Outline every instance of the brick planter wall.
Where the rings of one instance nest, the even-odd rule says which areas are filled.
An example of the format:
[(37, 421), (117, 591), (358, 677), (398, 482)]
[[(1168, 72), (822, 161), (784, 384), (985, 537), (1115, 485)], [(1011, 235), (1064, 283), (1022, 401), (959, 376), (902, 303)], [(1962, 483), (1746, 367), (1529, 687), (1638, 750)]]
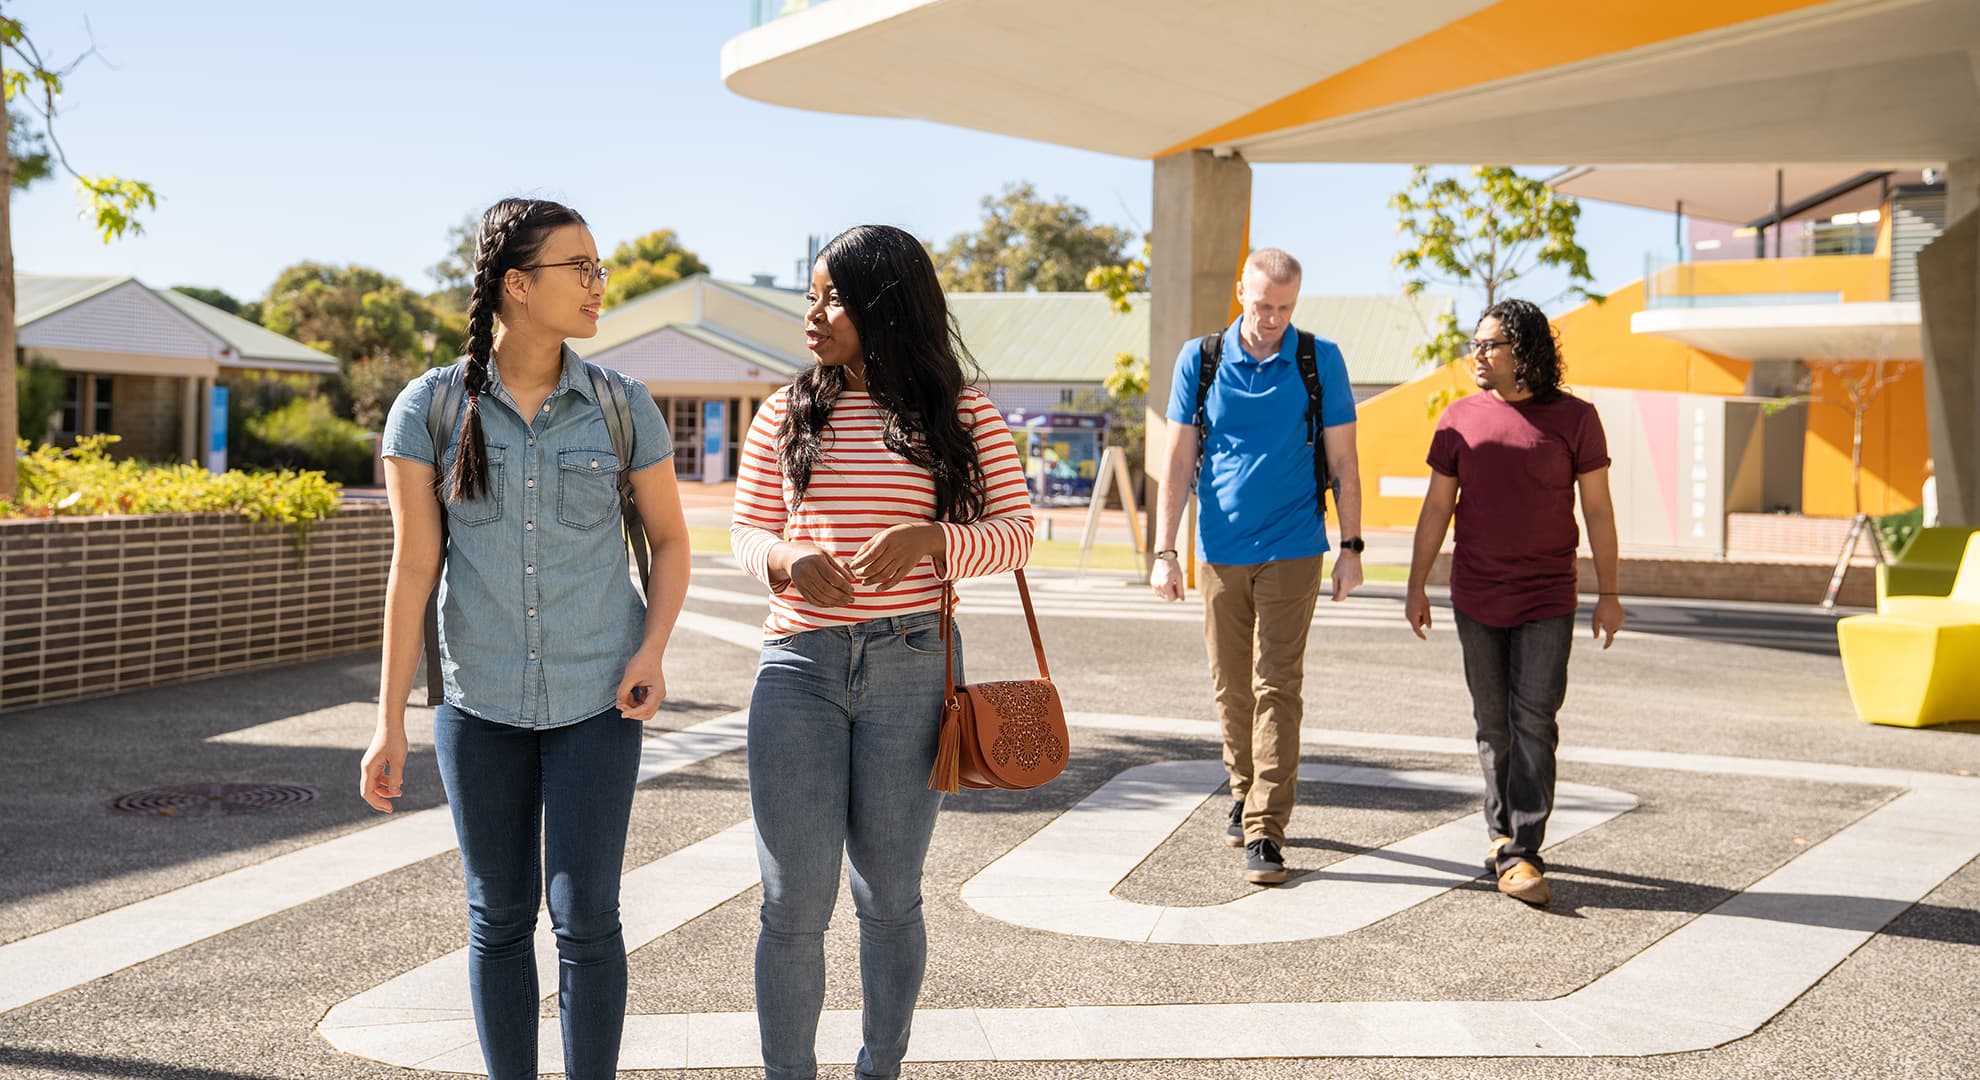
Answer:
[[(1833, 572), (1833, 564), (1645, 557), (1624, 557), (1619, 564), (1620, 591), (1626, 596), (1683, 598), (1818, 605)], [(1854, 563), (1847, 569), (1837, 603), (1846, 607), (1875, 607), (1875, 567)], [(1584, 556), (1578, 560), (1578, 584), (1583, 595), (1595, 594), (1597, 579), (1592, 561)], [(1450, 553), (1440, 553), (1429, 578), (1430, 585), (1448, 585)]]
[(351, 502), (313, 530), (307, 556), (299, 565), (292, 531), (284, 526), (254, 524), (235, 514), (213, 514), (0, 520), (0, 711), (378, 648), (392, 540), (391, 516), (382, 502)]

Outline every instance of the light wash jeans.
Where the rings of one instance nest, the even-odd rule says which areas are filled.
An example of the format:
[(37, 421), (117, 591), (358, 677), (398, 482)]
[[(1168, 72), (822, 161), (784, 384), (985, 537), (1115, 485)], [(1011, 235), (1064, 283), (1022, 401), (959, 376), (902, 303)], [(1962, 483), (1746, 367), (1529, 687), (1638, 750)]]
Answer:
[(847, 859), (860, 929), (864, 1036), (856, 1073), (863, 1080), (898, 1077), (927, 957), (920, 879), (942, 795), (926, 786), (934, 758), (943, 696), (943, 652), (937, 611), (811, 631), (765, 641), (750, 709), (747, 744), (750, 786), (764, 890), (755, 968), (756, 999), (767, 1080), (812, 1080), (816, 1075), (815, 1043), (825, 984), (823, 936), (833, 912), (842, 863)]
[(559, 1007), (568, 1077), (572, 1080), (604, 1080), (615, 1076), (627, 999), (627, 962), (619, 915), (620, 882), (630, 811), (641, 753), (642, 725), (612, 709), (574, 724), (542, 730), (490, 722), (448, 704), (435, 708), (435, 753), (459, 839), (465, 873), (470, 922), (468, 978), (477, 1029), (489, 1075), (494, 1080), (533, 1080), (538, 1074), (538, 982), (532, 941), (545, 883), (559, 957)]

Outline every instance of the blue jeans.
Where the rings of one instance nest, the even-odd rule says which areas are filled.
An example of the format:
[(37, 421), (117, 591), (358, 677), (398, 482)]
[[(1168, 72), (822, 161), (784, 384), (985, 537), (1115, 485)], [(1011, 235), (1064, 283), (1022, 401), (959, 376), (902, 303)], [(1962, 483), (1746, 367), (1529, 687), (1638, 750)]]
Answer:
[(1555, 796), (1558, 733), (1557, 714), (1564, 701), (1574, 627), (1573, 615), (1537, 619), (1509, 628), (1490, 627), (1455, 610), (1455, 621), (1462, 648), (1466, 678), (1473, 700), (1479, 760), (1486, 785), (1484, 811), (1489, 837), (1510, 837), (1512, 841), (1499, 849), (1492, 870), (1498, 874), (1523, 861), (1544, 872), (1545, 866), (1540, 854)]
[(816, 1075), (815, 1043), (825, 984), (823, 936), (833, 913), (842, 862), (850, 859), (850, 881), (860, 926), (863, 1039), (856, 1075), (864, 1080), (898, 1076), (927, 959), (920, 879), (942, 795), (926, 786), (935, 755), (943, 695), (943, 654), (938, 613), (931, 612), (810, 631), (765, 642), (750, 708), (747, 742), (750, 786), (764, 890), (755, 968), (756, 999), (767, 1080), (812, 1080)]
[(470, 918), (469, 982), (479, 1039), (491, 1079), (536, 1078), (539, 987), (532, 943), (544, 882), (559, 955), (559, 1009), (570, 1080), (615, 1076), (627, 996), (627, 964), (619, 917), (619, 890), (630, 809), (641, 753), (641, 723), (623, 718), (615, 708), (574, 724), (539, 731), (482, 720), (448, 704), (435, 712), (435, 749), (462, 853)]

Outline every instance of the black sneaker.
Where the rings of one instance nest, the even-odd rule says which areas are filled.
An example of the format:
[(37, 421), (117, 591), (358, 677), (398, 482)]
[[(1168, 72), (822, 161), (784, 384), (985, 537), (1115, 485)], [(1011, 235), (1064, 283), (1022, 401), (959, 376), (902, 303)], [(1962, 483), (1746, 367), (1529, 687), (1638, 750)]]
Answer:
[(1225, 834), (1225, 841), (1228, 846), (1236, 848), (1245, 846), (1244, 832), (1242, 820), (1244, 807), (1244, 799), (1235, 799), (1232, 805)]
[(1262, 838), (1246, 844), (1246, 882), (1257, 884), (1276, 884), (1285, 882), (1288, 878), (1279, 844), (1269, 839)]

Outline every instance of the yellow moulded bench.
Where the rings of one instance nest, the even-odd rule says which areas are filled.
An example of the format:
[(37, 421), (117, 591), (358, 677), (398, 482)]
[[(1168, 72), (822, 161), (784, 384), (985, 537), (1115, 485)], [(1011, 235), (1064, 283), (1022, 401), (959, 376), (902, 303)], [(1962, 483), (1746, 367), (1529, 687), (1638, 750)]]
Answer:
[(1966, 720), (1980, 720), (1980, 532), (1968, 537), (1950, 596), (1883, 596), (1879, 614), (1848, 617), (1837, 623), (1840, 652), (1852, 700), (1862, 721), (1916, 727)]

